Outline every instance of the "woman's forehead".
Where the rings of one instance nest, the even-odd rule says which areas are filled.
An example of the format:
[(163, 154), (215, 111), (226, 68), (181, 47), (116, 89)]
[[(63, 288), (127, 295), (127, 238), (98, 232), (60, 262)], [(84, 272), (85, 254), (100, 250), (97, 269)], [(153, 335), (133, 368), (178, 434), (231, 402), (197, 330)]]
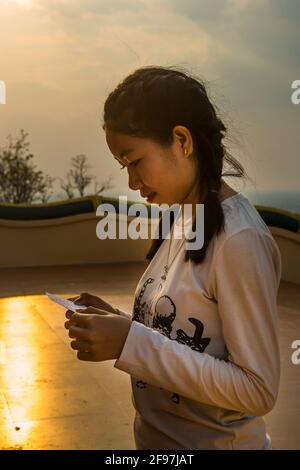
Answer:
[(126, 155), (127, 150), (131, 150), (137, 146), (139, 142), (137, 138), (123, 134), (110, 131), (106, 130), (106, 137), (107, 143), (113, 154), (121, 157), (122, 154)]

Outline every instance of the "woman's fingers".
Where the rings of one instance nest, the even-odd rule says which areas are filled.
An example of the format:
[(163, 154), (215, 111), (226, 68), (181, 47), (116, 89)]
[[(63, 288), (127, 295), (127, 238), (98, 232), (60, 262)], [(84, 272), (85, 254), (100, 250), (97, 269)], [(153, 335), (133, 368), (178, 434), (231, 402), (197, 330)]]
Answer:
[(72, 341), (71, 342), (70, 344), (72, 349), (87, 352), (91, 352), (90, 350), (90, 346), (91, 346), (89, 342), (88, 341), (80, 340), (77, 339)]
[(80, 300), (79, 299), (81, 298), (81, 294), (80, 296), (77, 296), (66, 299), (73, 302)]
[(90, 294), (86, 293), (80, 293), (82, 294), (75, 296), (77, 297), (72, 297), (67, 300), (69, 300), (77, 304), (85, 304), (89, 302), (91, 300), (92, 296)]
[(75, 340), (71, 342), (71, 348), (78, 351), (77, 353), (77, 357), (79, 360), (86, 361), (93, 361), (95, 360), (94, 353), (91, 351), (89, 342), (80, 340)]
[(90, 337), (90, 334), (88, 330), (84, 328), (77, 327), (77, 326), (72, 325), (68, 328), (67, 328), (69, 331), (69, 336), (70, 338), (74, 338), (85, 341), (89, 341)]
[(78, 359), (84, 361), (88, 361), (93, 362), (91, 361), (96, 361), (94, 354), (88, 352), (78, 351), (77, 356)]
[[(111, 313), (110, 312), (94, 307), (90, 306), (83, 310), (78, 309), (76, 313), (91, 314), (103, 315), (107, 315)], [(74, 318), (76, 318), (75, 316)]]
[(70, 319), (72, 316), (74, 312), (70, 310), (67, 310), (65, 314), (65, 317), (68, 319)]
[(80, 327), (80, 329), (85, 329), (88, 331), (89, 324), (91, 319), (91, 315), (86, 315), (82, 313), (72, 312), (72, 314), (69, 320), (64, 325), (66, 329), (70, 329), (73, 326)]

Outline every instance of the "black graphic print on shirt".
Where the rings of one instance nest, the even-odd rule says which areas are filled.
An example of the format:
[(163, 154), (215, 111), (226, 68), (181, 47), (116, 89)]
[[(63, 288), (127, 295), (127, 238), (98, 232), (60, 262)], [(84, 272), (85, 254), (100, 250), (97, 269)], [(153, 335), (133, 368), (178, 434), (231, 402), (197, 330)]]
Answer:
[(146, 301), (142, 302), (143, 297), (146, 289), (149, 284), (154, 282), (154, 278), (150, 278), (145, 281), (139, 294), (135, 300), (133, 312), (133, 320), (142, 323), (159, 331), (165, 336), (182, 344), (186, 344), (190, 348), (199, 352), (204, 352), (211, 340), (210, 338), (203, 338), (204, 325), (199, 319), (191, 317), (188, 318), (189, 322), (195, 326), (195, 331), (193, 336), (189, 336), (184, 330), (180, 329), (176, 330), (176, 337), (172, 337), (173, 328), (172, 328), (176, 315), (176, 306), (172, 299), (167, 295), (163, 295), (156, 300), (152, 321), (149, 321), (152, 314)]
[(166, 336), (171, 339), (172, 325), (176, 317), (176, 307), (172, 299), (168, 296), (165, 295), (160, 297), (157, 301), (155, 305), (155, 314), (153, 318), (152, 326)]
[(144, 294), (145, 291), (148, 285), (154, 282), (154, 278), (148, 278), (144, 283), (140, 291), (139, 295), (135, 298), (132, 321), (136, 321), (141, 323), (146, 324), (145, 322), (147, 317), (150, 316), (150, 309), (148, 305), (145, 301), (143, 303), (142, 301)]
[[(189, 336), (184, 330), (180, 329), (176, 330), (176, 337), (172, 337), (172, 326), (176, 317), (176, 306), (172, 299), (167, 295), (163, 295), (156, 301), (155, 305), (153, 319), (151, 310), (146, 301), (142, 302), (143, 297), (148, 285), (154, 282), (154, 278), (149, 278), (144, 283), (139, 294), (135, 300), (133, 312), (133, 320), (144, 324), (160, 332), (165, 336), (182, 344), (189, 346), (190, 348), (199, 352), (204, 352), (211, 340), (211, 338), (203, 338), (204, 326), (202, 322), (199, 319), (191, 317), (188, 318), (189, 322), (195, 326), (195, 330), (193, 336)], [(179, 404), (180, 400), (178, 394), (173, 393), (171, 399), (174, 403)], [(146, 388), (146, 382), (141, 381), (137, 381), (135, 385), (139, 388)]]
[(194, 336), (190, 337), (181, 329), (177, 330), (177, 335), (176, 340), (180, 343), (185, 344), (195, 350), (199, 352), (204, 352), (211, 340), (210, 338), (202, 338), (204, 327), (203, 323), (198, 319), (192, 318), (187, 319), (195, 326)]

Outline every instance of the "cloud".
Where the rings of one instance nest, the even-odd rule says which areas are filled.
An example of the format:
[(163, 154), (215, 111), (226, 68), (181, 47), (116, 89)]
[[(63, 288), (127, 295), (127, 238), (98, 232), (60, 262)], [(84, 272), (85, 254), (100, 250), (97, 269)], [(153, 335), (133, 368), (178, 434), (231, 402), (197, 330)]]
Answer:
[(294, 69), (299, 66), (299, 32), (300, 2), (296, 0), (285, 2), (281, 0), (204, 0), (200, 2), (193, 0), (186, 2), (179, 0), (166, 0), (171, 8), (179, 14), (186, 16), (209, 32), (217, 41), (227, 45), (232, 50), (237, 52), (238, 58), (242, 52), (246, 55), (255, 56), (258, 61), (263, 60), (270, 63), (277, 67), (281, 64)]
[[(182, 66), (211, 82), (211, 90), (221, 108), (224, 102), (225, 115), (236, 114), (252, 141), (259, 142), (255, 157), (258, 161), (270, 150), (272, 162), (280, 162), (282, 149), (270, 142), (276, 142), (272, 128), (278, 130), (282, 126), (282, 142), (290, 145), (291, 161), (296, 158), (299, 145), (295, 139), (296, 119), (291, 117), (290, 83), (298, 78), (299, 62), (298, 44), (299, 38), (298, 25), (300, 2), (275, 0), (148, 0), (134, 2), (130, 0), (33, 0), (19, 3), (12, 1), (0, 3), (0, 42), (5, 51), (1, 58), (1, 78), (7, 82), (7, 103), (5, 110), (6, 120), (1, 123), (0, 139), (22, 127), (30, 131), (33, 144), (46, 166), (47, 160), (54, 169), (63, 158), (86, 150), (95, 168), (107, 175), (115, 171), (116, 183), (127, 187), (127, 176), (113, 165), (101, 131), (100, 119), (104, 100), (113, 87), (130, 72), (139, 66), (153, 64)], [(276, 178), (265, 171), (258, 176), (262, 181), (268, 179), (270, 185)], [(278, 163), (277, 182), (282, 172)], [(99, 154), (103, 156), (105, 164), (100, 164)], [(297, 175), (295, 160), (295, 171), (291, 171), (292, 175)]]

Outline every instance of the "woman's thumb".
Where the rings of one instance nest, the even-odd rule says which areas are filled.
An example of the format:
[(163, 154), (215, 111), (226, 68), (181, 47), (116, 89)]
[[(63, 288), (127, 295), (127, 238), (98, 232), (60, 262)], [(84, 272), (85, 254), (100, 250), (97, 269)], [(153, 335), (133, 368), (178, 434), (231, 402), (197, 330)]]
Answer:
[(79, 308), (77, 311), (81, 313), (95, 314), (102, 315), (108, 315), (111, 313), (105, 310), (101, 310), (101, 309), (90, 306), (88, 306), (86, 310), (82, 310), (82, 312)]

